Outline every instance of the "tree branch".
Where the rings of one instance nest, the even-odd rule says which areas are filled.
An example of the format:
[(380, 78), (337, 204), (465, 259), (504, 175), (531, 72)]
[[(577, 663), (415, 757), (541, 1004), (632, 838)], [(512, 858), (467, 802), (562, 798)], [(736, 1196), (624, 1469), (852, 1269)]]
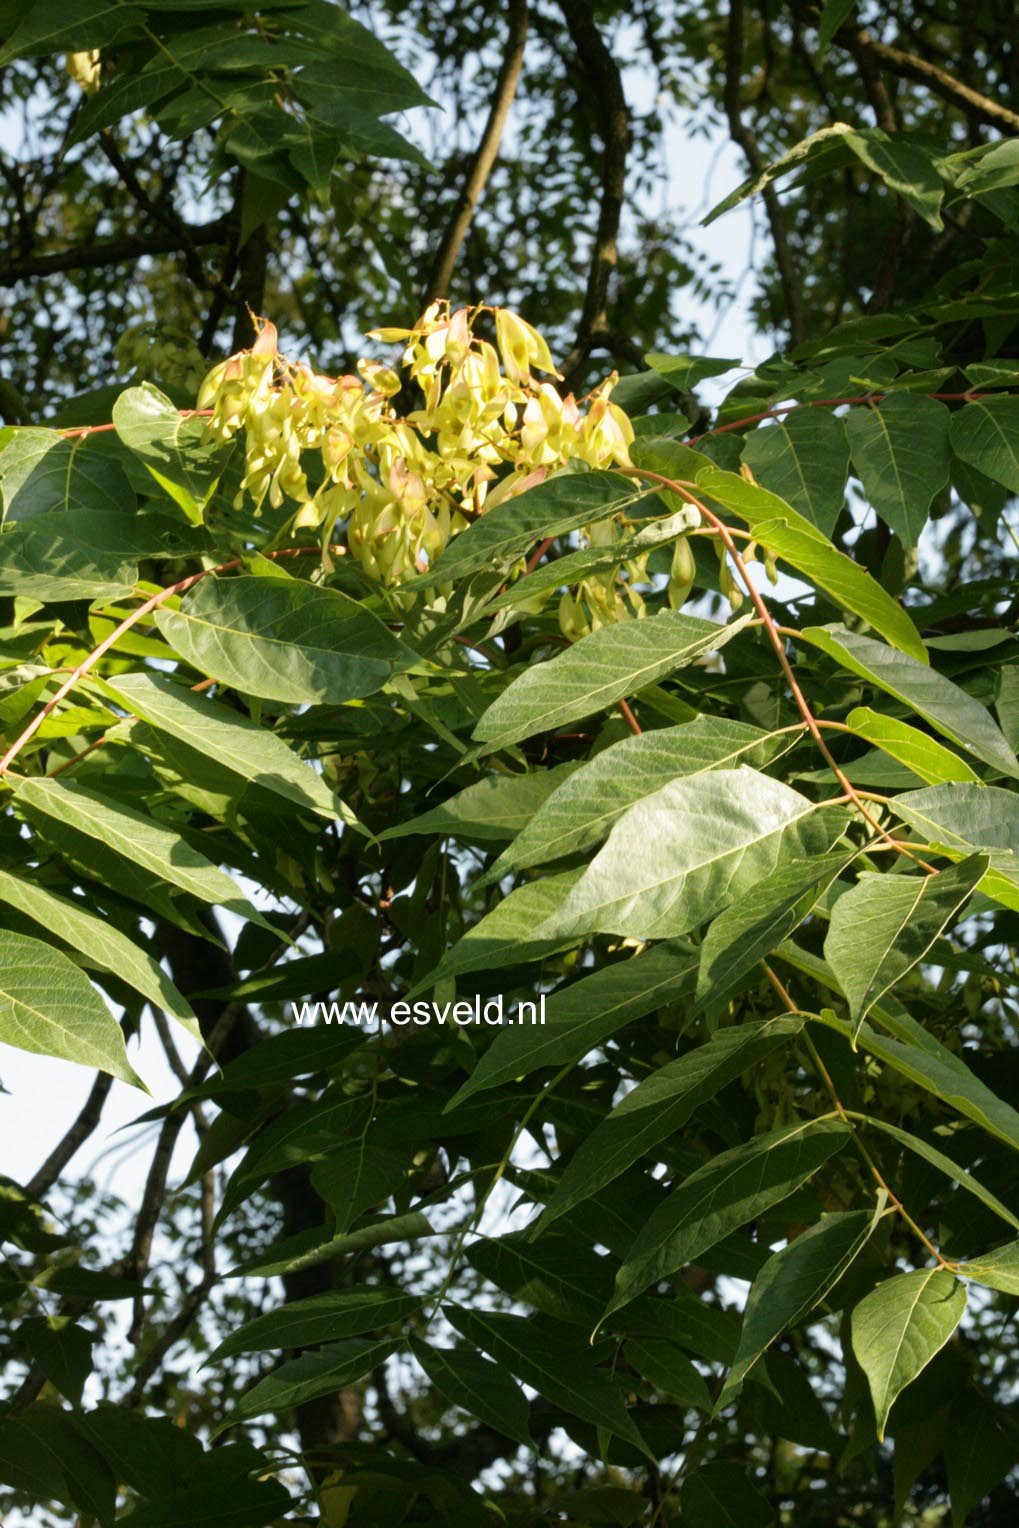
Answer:
[(625, 192), (626, 164), (629, 141), (629, 117), (620, 71), (612, 54), (592, 18), (590, 5), (581, 0), (558, 0), (581, 66), (592, 87), (592, 98), (599, 120), (603, 151), (600, 209), (586, 291), (574, 347), (564, 362), (565, 388), (572, 391), (580, 369), (597, 340), (609, 331), (607, 304), (610, 279), (618, 264), (618, 233)]
[(104, 155), (133, 200), (155, 222), (162, 225), (168, 233), (179, 239), (187, 274), (195, 286), (202, 290), (216, 290), (227, 301), (236, 302), (238, 298), (215, 277), (209, 277), (199, 256), (188, 226), (171, 205), (163, 206), (149, 195), (132, 167), (120, 152), (111, 129), (107, 128), (99, 133), (99, 145)]
[(170, 1349), (185, 1335), (217, 1281), (215, 1270), (207, 1271), (201, 1282), (192, 1289), (177, 1314), (148, 1351), (136, 1370), (131, 1388), (119, 1403), (126, 1409), (134, 1408), (142, 1403), (147, 1382), (159, 1368)]
[[(899, 197), (896, 215), (881, 255), (871, 295), (866, 307), (867, 312), (884, 312), (891, 306), (899, 268), (909, 233), (915, 218), (914, 208), (903, 197)], [(893, 133), (898, 130), (897, 113), (867, 32), (862, 29), (856, 32), (850, 44), (877, 126), (885, 132)], [(879, 521), (879, 536), (884, 542), (888, 537), (888, 527)]]
[[(99, 268), (134, 261), (144, 256), (180, 252), (184, 248), (181, 235), (167, 231), (143, 236), (129, 236), (80, 246), (67, 250), (16, 260), (0, 268), (0, 287), (8, 287), (26, 279), (56, 275), (78, 270)], [(193, 247), (221, 243), (229, 231), (226, 218), (218, 218), (208, 223), (188, 228), (187, 237)]]
[(487, 121), (451, 219), (436, 252), (423, 296), (424, 303), (446, 296), (456, 262), (468, 232), (475, 210), (496, 162), (504, 128), (520, 77), (528, 27), (528, 0), (509, 0), (508, 32), (505, 50), (498, 74)]
[[(765, 169), (765, 160), (760, 151), (755, 134), (743, 123), (740, 98), (744, 51), (744, 13), (743, 0), (731, 0), (728, 21), (724, 105), (731, 139), (741, 150), (753, 175), (758, 177)], [(763, 195), (788, 318), (790, 345), (795, 346), (802, 340), (804, 330), (800, 286), (793, 261), (780, 203), (774, 185), (764, 186)]]
[(25, 1187), (26, 1192), (32, 1199), (41, 1199), (48, 1193), (70, 1160), (98, 1126), (104, 1104), (113, 1083), (112, 1074), (98, 1071), (92, 1087), (80, 1112), (62, 1139)]
[(981, 122), (1011, 135), (1019, 133), (1019, 113), (974, 90), (943, 69), (925, 59), (874, 39), (865, 30), (856, 34), (856, 40), (862, 52), (893, 73), (921, 84), (961, 111), (972, 120)]

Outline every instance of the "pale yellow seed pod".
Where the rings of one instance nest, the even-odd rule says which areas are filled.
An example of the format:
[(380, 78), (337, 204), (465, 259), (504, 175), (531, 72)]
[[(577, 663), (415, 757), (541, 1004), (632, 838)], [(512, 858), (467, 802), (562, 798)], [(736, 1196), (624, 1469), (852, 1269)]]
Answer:
[(497, 343), (507, 377), (513, 382), (526, 383), (531, 382), (530, 367), (532, 342), (528, 326), (518, 316), (503, 308), (495, 308)]
[(671, 609), (679, 609), (685, 603), (693, 587), (696, 576), (696, 564), (688, 536), (683, 536), (676, 541), (673, 552), (668, 589), (668, 598)]
[(568, 590), (560, 600), (558, 611), (559, 626), (563, 634), (572, 642), (578, 641), (589, 633), (590, 628), (581, 603)]

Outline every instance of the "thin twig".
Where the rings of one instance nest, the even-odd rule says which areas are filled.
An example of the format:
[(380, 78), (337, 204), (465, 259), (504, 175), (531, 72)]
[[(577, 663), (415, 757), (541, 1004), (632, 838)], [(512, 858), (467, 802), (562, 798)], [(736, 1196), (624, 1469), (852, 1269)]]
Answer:
[[(956, 1265), (944, 1257), (906, 1210), (902, 1202), (889, 1186), (867, 1149), (854, 1129), (853, 1143), (878, 1185), (886, 1194), (893, 1207), (942, 1268), (954, 1269)], [(817, 1071), (831, 1100), (836, 1113), (847, 1125), (851, 1119), (863, 1120), (867, 1117), (845, 1108), (839, 1096), (829, 1071), (808, 1031), (804, 1029), (802, 1037)], [(802, 1011), (766, 960), (760, 962), (769, 981), (790, 1013), (799, 1015)]]
[(620, 699), (619, 704), (620, 710), (631, 731), (636, 735), (641, 735), (642, 730), (633, 712), (628, 703), (625, 699)]
[(162, 1363), (169, 1350), (184, 1336), (216, 1283), (217, 1277), (214, 1271), (207, 1272), (201, 1281), (190, 1293), (178, 1313), (147, 1352), (137, 1368), (131, 1388), (119, 1404), (128, 1409), (138, 1406), (142, 1401), (146, 1384)]
[[(727, 35), (725, 80), (723, 96), (730, 137), (741, 150), (753, 176), (760, 177), (767, 166), (754, 133), (743, 121), (740, 95), (744, 56), (744, 0), (730, 0)], [(762, 195), (768, 220), (788, 318), (790, 344), (795, 347), (803, 339), (804, 325), (799, 279), (795, 269), (781, 206), (773, 184), (763, 185)]]

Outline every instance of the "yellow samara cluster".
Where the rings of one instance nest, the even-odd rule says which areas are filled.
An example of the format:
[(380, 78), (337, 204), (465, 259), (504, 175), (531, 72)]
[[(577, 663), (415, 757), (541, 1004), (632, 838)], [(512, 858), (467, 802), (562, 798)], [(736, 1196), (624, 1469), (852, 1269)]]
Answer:
[[(378, 329), (369, 337), (405, 345), (399, 371), (377, 360), (359, 360), (358, 375), (325, 376), (278, 353), (276, 328), (263, 321), (253, 348), (230, 358), (210, 371), (199, 392), (198, 409), (212, 411), (209, 432), (222, 443), (244, 431), (247, 465), (242, 487), (256, 505), (296, 503), (291, 529), (315, 528), (328, 545), (338, 521), (345, 521), (349, 550), (369, 575), (389, 587), (428, 569), (450, 539), (486, 510), (536, 485), (574, 460), (595, 468), (628, 467), (633, 429), (625, 412), (611, 401), (614, 373), (581, 402), (562, 396), (549, 379), (558, 377), (546, 341), (528, 322), (504, 308), (451, 309), (446, 302), (433, 302), (412, 329)], [(646, 578), (646, 557), (588, 578), (560, 601), (560, 623), (572, 640), (603, 624), (645, 613), (635, 584)], [(586, 532), (587, 541), (601, 546), (625, 535), (623, 524), (609, 519)], [(408, 378), (422, 394), (419, 406), (402, 415), (397, 411)], [(474, 324), (487, 312), (494, 320), (495, 344), (474, 333)], [(321, 465), (310, 484), (308, 453), (317, 453)]]

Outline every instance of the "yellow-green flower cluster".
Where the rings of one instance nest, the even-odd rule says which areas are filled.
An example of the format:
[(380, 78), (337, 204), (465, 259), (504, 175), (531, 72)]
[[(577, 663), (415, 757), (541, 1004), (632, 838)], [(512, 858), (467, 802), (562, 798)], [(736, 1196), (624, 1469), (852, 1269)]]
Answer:
[[(545, 340), (528, 322), (505, 309), (458, 309), (436, 301), (412, 329), (379, 329), (370, 337), (404, 345), (399, 371), (376, 360), (360, 360), (357, 375), (326, 377), (279, 354), (274, 326), (263, 322), (254, 346), (217, 366), (205, 380), (198, 397), (198, 409), (211, 409), (210, 432), (223, 443), (243, 433), (247, 455), (242, 489), (259, 509), (267, 498), (274, 509), (294, 502), (293, 529), (314, 527), (328, 543), (338, 521), (345, 521), (349, 548), (369, 575), (390, 586), (429, 567), (450, 538), (485, 510), (537, 484), (573, 460), (601, 469), (629, 465), (630, 420), (611, 400), (614, 374), (581, 402), (559, 393), (552, 381), (557, 375)], [(619, 583), (614, 569), (564, 600), (563, 625), (569, 634), (644, 611), (632, 584), (644, 571), (633, 566), (629, 583)], [(420, 404), (402, 416), (396, 407), (408, 381), (421, 393)], [(484, 314), (494, 321), (494, 344), (473, 331)], [(590, 532), (597, 544), (621, 531), (610, 522)], [(321, 469), (312, 472), (309, 452), (317, 456)]]

